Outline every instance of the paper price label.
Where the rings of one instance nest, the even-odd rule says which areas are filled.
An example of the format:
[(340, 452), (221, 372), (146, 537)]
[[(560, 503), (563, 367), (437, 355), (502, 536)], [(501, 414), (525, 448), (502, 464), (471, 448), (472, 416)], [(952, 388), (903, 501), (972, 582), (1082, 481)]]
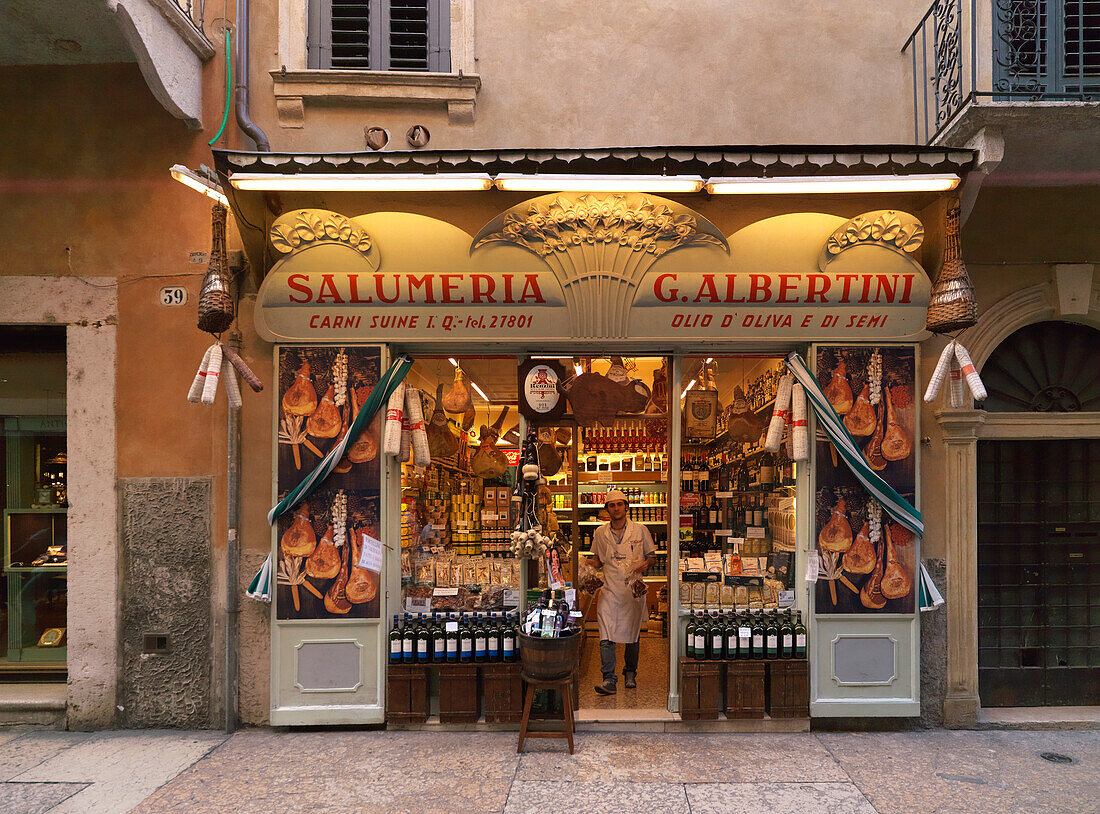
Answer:
[(381, 541), (366, 533), (361, 533), (361, 544), (362, 548), (358, 566), (374, 572), (380, 573), (382, 569), (382, 545)]
[(794, 606), (795, 597), (793, 589), (789, 591), (783, 590), (778, 592), (778, 606), (781, 608), (788, 608)]
[(456, 621), (447, 621), (446, 624), (446, 632), (457, 632), (460, 624)]
[(806, 574), (805, 579), (809, 582), (816, 582), (818, 579), (820, 566), (819, 553), (816, 549), (808, 552)]
[(716, 537), (727, 537), (732, 536), (732, 530), (728, 529), (718, 529), (713, 532)]
[(431, 610), (431, 597), (425, 597), (420, 598), (416, 597), (409, 597), (406, 602), (406, 610), (410, 613), (429, 613)]
[(459, 591), (457, 587), (446, 588), (444, 587), (438, 587), (433, 590), (433, 596), (448, 597), (457, 596)]
[(608, 471), (609, 472), (597, 472), (597, 482), (602, 483), (612, 483), (612, 473)]
[(733, 491), (719, 491), (715, 493), (716, 498), (720, 499), (724, 498), (733, 499)]
[(762, 527), (747, 527), (747, 538), (752, 539), (765, 539), (765, 529)]

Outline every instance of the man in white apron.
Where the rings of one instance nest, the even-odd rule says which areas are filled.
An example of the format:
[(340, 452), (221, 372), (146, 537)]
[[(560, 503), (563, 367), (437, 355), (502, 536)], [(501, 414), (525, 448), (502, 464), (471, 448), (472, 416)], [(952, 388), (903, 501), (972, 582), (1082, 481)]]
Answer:
[(639, 633), (646, 609), (646, 594), (634, 597), (628, 582), (634, 572), (640, 574), (656, 563), (655, 546), (647, 527), (628, 519), (628, 500), (620, 490), (613, 490), (607, 494), (605, 506), (611, 519), (597, 529), (593, 538), (591, 564), (595, 568), (603, 567), (604, 583), (599, 599), (598, 616), (603, 683), (594, 688), (601, 695), (615, 694), (617, 681), (615, 643), (625, 643), (624, 684), (627, 689), (635, 689), (639, 654)]

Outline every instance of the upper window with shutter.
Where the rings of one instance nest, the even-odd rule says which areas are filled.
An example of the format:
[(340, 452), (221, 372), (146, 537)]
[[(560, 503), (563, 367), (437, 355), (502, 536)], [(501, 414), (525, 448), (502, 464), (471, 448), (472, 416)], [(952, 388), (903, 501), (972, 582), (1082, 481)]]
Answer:
[(450, 72), (449, 0), (309, 0), (308, 67), (318, 69), (380, 71)]

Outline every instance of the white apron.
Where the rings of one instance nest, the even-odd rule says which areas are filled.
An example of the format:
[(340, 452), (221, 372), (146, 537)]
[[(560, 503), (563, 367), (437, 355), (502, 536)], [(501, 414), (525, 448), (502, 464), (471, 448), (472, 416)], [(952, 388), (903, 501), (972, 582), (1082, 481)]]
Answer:
[(597, 612), (600, 638), (619, 643), (633, 643), (639, 640), (639, 632), (646, 608), (646, 595), (635, 598), (627, 584), (628, 568), (640, 563), (656, 550), (651, 536), (644, 526), (628, 519), (620, 542), (607, 522), (598, 528), (593, 539), (592, 551), (603, 562), (604, 585), (600, 594)]

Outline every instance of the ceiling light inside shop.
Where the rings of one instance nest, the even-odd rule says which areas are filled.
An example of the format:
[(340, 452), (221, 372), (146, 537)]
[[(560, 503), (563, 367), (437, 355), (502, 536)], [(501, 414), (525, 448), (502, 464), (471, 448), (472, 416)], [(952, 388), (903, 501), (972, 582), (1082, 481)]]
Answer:
[(234, 173), (229, 182), (237, 189), (255, 191), (382, 192), (477, 191), (491, 189), (493, 181), (488, 174), (467, 174), (447, 173), (418, 175), (408, 174), (312, 174), (281, 175), (262, 173)]
[(700, 191), (703, 187), (702, 176), (688, 175), (662, 176), (656, 175), (540, 175), (501, 174), (496, 177), (495, 184), (500, 190), (527, 192), (554, 192), (563, 191), (617, 193), (641, 192), (662, 193), (692, 193)]
[(706, 184), (706, 190), (712, 194), (825, 194), (848, 193), (929, 192), (947, 191), (956, 187), (960, 181), (959, 175), (951, 174), (926, 174), (903, 176), (812, 176), (773, 178), (710, 178)]
[(687, 392), (693, 388), (697, 384), (697, 379), (692, 379), (688, 386), (684, 390), (681, 395), (681, 400), (685, 397)]
[(202, 175), (180, 164), (175, 164), (169, 170), (174, 179), (227, 207), (228, 201), (219, 184), (215, 181)]
[(455, 358), (448, 358), (448, 360), (453, 366), (457, 368), (459, 367), (459, 363), (457, 362)]
[(578, 376), (582, 375), (584, 371), (581, 364), (578, 363), (574, 365), (575, 374)]
[(488, 403), (491, 402), (489, 398), (479, 386), (473, 381), (468, 379), (469, 382), (472, 388)]

